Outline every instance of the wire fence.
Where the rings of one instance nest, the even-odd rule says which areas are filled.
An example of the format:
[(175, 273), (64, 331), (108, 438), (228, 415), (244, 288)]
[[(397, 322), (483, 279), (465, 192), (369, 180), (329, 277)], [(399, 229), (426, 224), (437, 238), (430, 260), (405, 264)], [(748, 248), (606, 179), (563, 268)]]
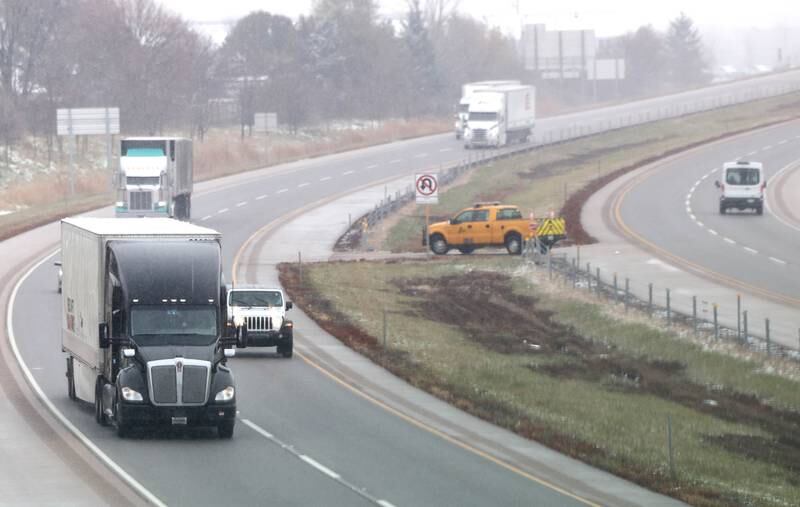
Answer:
[(590, 263), (579, 267), (580, 260), (565, 253), (546, 252), (531, 243), (523, 251), (523, 259), (545, 268), (551, 281), (560, 281), (564, 286), (596, 296), (598, 300), (621, 307), (627, 312), (633, 310), (647, 314), (651, 319), (658, 320), (667, 326), (690, 330), (696, 336), (704, 336), (718, 341), (734, 343), (753, 351), (800, 362), (800, 327), (797, 328), (798, 347), (794, 347), (774, 342), (774, 323), (768, 318), (754, 320), (744, 308), (740, 294), (736, 299), (736, 308), (726, 307), (699, 298), (695, 295), (675, 294), (669, 287), (659, 287), (651, 282), (639, 287), (638, 295), (634, 294), (633, 283), (630, 278), (622, 278), (615, 274), (602, 273), (600, 268), (592, 268)]

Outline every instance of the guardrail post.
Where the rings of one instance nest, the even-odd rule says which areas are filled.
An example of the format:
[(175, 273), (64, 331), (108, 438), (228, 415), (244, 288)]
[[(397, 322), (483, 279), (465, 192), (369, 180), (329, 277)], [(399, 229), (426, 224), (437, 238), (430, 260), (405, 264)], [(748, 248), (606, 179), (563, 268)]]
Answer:
[(714, 303), (713, 306), (713, 315), (714, 333), (715, 339), (719, 339), (719, 335), (718, 314), (718, 308), (716, 303)]
[(697, 297), (696, 295), (692, 297), (693, 313), (693, 332), (696, 337), (697, 333)]
[(577, 282), (578, 271), (576, 263), (576, 259), (572, 258), (572, 285), (575, 289)]
[(648, 316), (652, 316), (653, 302), (653, 284), (649, 282), (648, 287)]
[(743, 310), (743, 339), (744, 343), (748, 343), (748, 313), (746, 309), (744, 312)]
[(766, 317), (765, 322), (766, 345), (767, 356), (771, 356), (771, 347), (770, 324), (770, 319)]
[(614, 273), (613, 278), (613, 282), (614, 302), (615, 304), (618, 303), (618, 288), (617, 277), (617, 273)]
[(736, 298), (737, 300), (737, 339), (741, 341), (741, 294), (737, 294)]
[(671, 327), (671, 305), (670, 290), (668, 287), (666, 290), (666, 299), (667, 321), (667, 325)]
[(592, 286), (591, 288), (592, 283), (591, 268), (591, 263), (587, 262), (587, 293), (591, 293)]
[[(596, 268), (596, 281), (597, 283), (596, 290), (598, 298), (601, 297), (602, 293), (601, 292), (602, 288), (601, 287), (600, 268)], [(800, 343), (800, 328), (798, 331), (799, 341)]]
[(625, 313), (629, 312), (628, 311), (628, 305), (630, 288), (629, 287), (629, 278), (625, 278), (625, 298), (624, 305)]

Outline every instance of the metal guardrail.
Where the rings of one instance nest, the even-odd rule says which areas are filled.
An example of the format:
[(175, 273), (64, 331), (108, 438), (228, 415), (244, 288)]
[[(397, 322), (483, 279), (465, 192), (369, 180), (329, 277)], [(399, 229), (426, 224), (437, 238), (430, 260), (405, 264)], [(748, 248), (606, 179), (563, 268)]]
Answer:
[(798, 348), (776, 343), (773, 338), (770, 318), (765, 319), (763, 323), (748, 321), (748, 311), (741, 308), (741, 298), (737, 298), (737, 308), (734, 318), (736, 326), (723, 325), (720, 318), (721, 310), (719, 305), (697, 300), (697, 296), (691, 296), (691, 313), (676, 309), (675, 296), (668, 288), (661, 288), (664, 292), (663, 302), (657, 302), (654, 297), (654, 283), (648, 283), (648, 295), (646, 299), (635, 296), (631, 290), (631, 282), (629, 278), (620, 279), (615, 272), (610, 279), (603, 279), (599, 267), (593, 271), (588, 263), (585, 270), (577, 265), (579, 261), (575, 258), (570, 259), (566, 253), (555, 253), (541, 254), (539, 249), (528, 247), (523, 258), (538, 265), (546, 266), (550, 280), (560, 278), (564, 286), (593, 295), (604, 302), (623, 307), (625, 312), (634, 309), (662, 322), (667, 326), (673, 326), (692, 331), (694, 336), (703, 336), (717, 341), (734, 343), (753, 351), (800, 362), (800, 327), (798, 331)]

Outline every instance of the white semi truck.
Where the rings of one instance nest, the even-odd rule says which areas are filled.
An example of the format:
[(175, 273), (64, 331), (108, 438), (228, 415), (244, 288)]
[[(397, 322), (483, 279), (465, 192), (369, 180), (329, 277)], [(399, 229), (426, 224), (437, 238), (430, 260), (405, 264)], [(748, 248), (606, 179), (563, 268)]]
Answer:
[(190, 139), (174, 137), (131, 137), (121, 139), (119, 163), (115, 179), (117, 194), (115, 206), (116, 217), (129, 216), (138, 217), (153, 216), (168, 217), (188, 221), (191, 217), (191, 195), (193, 187), (193, 164), (192, 143)]
[(471, 95), (476, 91), (501, 86), (516, 85), (520, 85), (520, 81), (516, 80), (492, 80), (488, 81), (481, 81), (462, 84), (462, 91), (455, 118), (455, 133), (456, 139), (461, 139), (467, 124), (469, 112), (469, 104)]
[(535, 87), (527, 85), (510, 85), (496, 87), (489, 89), (475, 91), (470, 97), (468, 123), (464, 136), (465, 148), (482, 147), (502, 147), (515, 141), (526, 142), (532, 134), (535, 122)]
[(233, 374), (225, 365), (227, 358), (234, 356), (236, 338), (227, 335), (226, 287), (223, 278), (220, 237), (216, 231), (176, 220), (161, 218), (81, 218), (67, 218), (61, 222), (62, 296), (62, 349), (66, 354), (67, 393), (69, 398), (94, 404), (96, 421), (102, 425), (115, 424), (119, 436), (126, 436), (132, 429), (154, 425), (179, 426), (215, 426), (221, 438), (232, 438), (236, 415), (236, 394)]

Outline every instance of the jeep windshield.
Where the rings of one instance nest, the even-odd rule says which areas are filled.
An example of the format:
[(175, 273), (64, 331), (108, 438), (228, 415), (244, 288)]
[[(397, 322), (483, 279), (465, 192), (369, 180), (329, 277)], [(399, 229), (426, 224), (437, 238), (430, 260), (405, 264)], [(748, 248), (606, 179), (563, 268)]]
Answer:
[(217, 307), (209, 305), (143, 305), (132, 307), (130, 315), (130, 336), (139, 346), (166, 345), (211, 345), (217, 338)]
[(229, 292), (229, 306), (234, 307), (278, 307), (284, 305), (280, 291), (234, 291)]

